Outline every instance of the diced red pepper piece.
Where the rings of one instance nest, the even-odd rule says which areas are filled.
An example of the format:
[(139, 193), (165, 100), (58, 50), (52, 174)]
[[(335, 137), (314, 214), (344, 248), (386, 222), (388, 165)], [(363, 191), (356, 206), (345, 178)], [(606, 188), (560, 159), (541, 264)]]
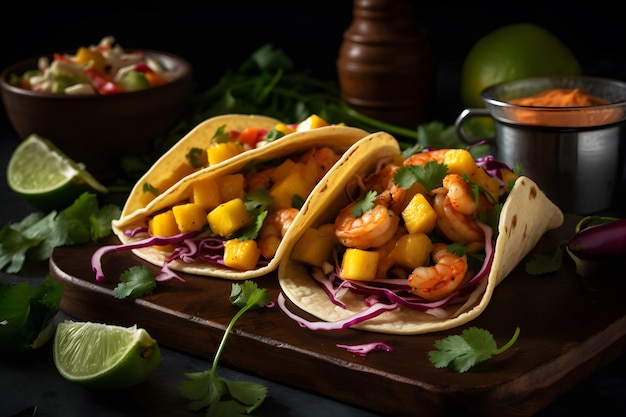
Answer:
[(117, 84), (100, 72), (92, 68), (85, 69), (86, 74), (94, 88), (102, 95), (107, 95), (120, 93), (124, 92), (123, 88)]

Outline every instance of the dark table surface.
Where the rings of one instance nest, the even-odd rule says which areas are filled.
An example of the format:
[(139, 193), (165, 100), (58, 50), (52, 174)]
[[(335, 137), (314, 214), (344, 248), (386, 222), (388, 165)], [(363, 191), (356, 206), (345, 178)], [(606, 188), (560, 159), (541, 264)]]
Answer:
[[(180, 8), (161, 12), (141, 10), (109, 11), (87, 16), (80, 10), (34, 8), (26, 14), (23, 10), (7, 11), (17, 25), (3, 25), (1, 67), (16, 61), (62, 47), (75, 48), (78, 42), (96, 42), (103, 36), (113, 34), (125, 46), (138, 46), (169, 50), (192, 59), (200, 81), (210, 82), (226, 70), (239, 63), (260, 45), (281, 39), (280, 45), (299, 65), (316, 67), (317, 75), (334, 76), (336, 52), (343, 32), (351, 20), (350, 1), (335, 9), (300, 10), (284, 7), (281, 1), (275, 8), (244, 9), (249, 13), (244, 13), (233, 3), (233, 9), (215, 10)], [(597, 17), (588, 9), (571, 8), (559, 11), (558, 17), (530, 7), (520, 8), (515, 15), (502, 15), (500, 3), (480, 7), (480, 13), (472, 16), (475, 6), (438, 2), (434, 5), (418, 9), (418, 16), (428, 30), (438, 63), (437, 96), (433, 116), (450, 123), (458, 113), (458, 76), (463, 56), (478, 38), (499, 26), (520, 21), (533, 21), (551, 30), (569, 44), (582, 63), (586, 74), (622, 78), (626, 75), (622, 44), (623, 30), (619, 14), (597, 9)], [(212, 365), (208, 360), (191, 356), (162, 347), (162, 362), (155, 374), (145, 382), (120, 394), (97, 394), (83, 389), (63, 379), (57, 372), (52, 359), (51, 344), (18, 357), (0, 357), (0, 417), (8, 417), (28, 407), (37, 406), (36, 416), (123, 416), (146, 415), (165, 416), (204, 415), (185, 411), (185, 400), (176, 389), (186, 373), (208, 369)], [(626, 416), (626, 354), (563, 395), (541, 412), (537, 416)], [(304, 417), (313, 416), (376, 416), (371, 412), (229, 368), (222, 368), (218, 371), (226, 378), (259, 382), (269, 386), (269, 397), (255, 415)], [(20, 220), (34, 210), (9, 189), (6, 182), (6, 168), (10, 155), (18, 142), (3, 113), (0, 117), (0, 227)], [(48, 270), (44, 265), (19, 276), (0, 272), (0, 281), (40, 283)], [(238, 47), (229, 32), (237, 21), (256, 24), (259, 31)], [(20, 39), (32, 39), (33, 32), (47, 34), (34, 43), (23, 44)], [(592, 29), (582, 31), (576, 23), (583, 16)], [(229, 41), (212, 42), (216, 32)], [(625, 196), (618, 201), (618, 210), (623, 214)], [(168, 36), (154, 36), (155, 26)], [(72, 318), (61, 311), (56, 320)], [(320, 18), (326, 22), (323, 30), (319, 30)], [(76, 41), (78, 31), (83, 37)]]

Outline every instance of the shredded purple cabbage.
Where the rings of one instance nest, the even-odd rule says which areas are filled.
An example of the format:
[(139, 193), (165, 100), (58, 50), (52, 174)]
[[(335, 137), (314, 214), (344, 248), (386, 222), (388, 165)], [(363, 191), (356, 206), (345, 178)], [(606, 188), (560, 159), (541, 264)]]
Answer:
[(350, 281), (341, 279), (335, 271), (327, 276), (318, 271), (310, 273), (314, 280), (324, 291), (330, 301), (341, 308), (345, 308), (345, 304), (340, 300), (342, 294), (347, 290), (364, 296), (364, 303), (368, 308), (346, 319), (331, 323), (323, 321), (314, 322), (308, 321), (290, 311), (286, 306), (283, 293), (279, 294), (278, 304), (288, 316), (298, 322), (301, 327), (305, 327), (311, 330), (340, 330), (361, 323), (378, 316), (386, 311), (391, 311), (401, 306), (425, 312), (435, 308), (445, 307), (458, 297), (463, 296), (472, 291), (479, 282), (489, 275), (494, 257), (493, 231), (490, 226), (479, 222), (479, 225), (484, 232), (485, 250), (485, 259), (481, 267), (468, 281), (463, 287), (442, 300), (434, 301), (429, 301), (411, 293), (406, 281), (396, 279), (368, 281)]
[(388, 352), (393, 351), (392, 347), (385, 343), (381, 342), (373, 342), (373, 343), (354, 345), (336, 344), (337, 347), (346, 349), (348, 352), (356, 354), (360, 356), (365, 356), (369, 353), (382, 350)]

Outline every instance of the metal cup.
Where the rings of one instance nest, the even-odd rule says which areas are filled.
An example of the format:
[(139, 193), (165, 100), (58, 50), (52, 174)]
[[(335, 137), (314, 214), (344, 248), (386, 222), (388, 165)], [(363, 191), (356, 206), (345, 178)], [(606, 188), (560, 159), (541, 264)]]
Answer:
[[(520, 166), (523, 174), (536, 181), (549, 198), (565, 212), (583, 215), (593, 214), (607, 209), (611, 206), (615, 193), (621, 189), (626, 153), (626, 82), (593, 77), (538, 77), (504, 82), (485, 89), (480, 95), (487, 107), (480, 109), (464, 109), (455, 122), (458, 136), (468, 144), (476, 143), (480, 138), (471, 137), (464, 128), (465, 122), (474, 117), (490, 117), (494, 119), (495, 157), (511, 167)], [(508, 102), (516, 98), (531, 96), (551, 88), (575, 89), (579, 88), (592, 95), (610, 101), (607, 105), (572, 107), (536, 107), (515, 105)]]

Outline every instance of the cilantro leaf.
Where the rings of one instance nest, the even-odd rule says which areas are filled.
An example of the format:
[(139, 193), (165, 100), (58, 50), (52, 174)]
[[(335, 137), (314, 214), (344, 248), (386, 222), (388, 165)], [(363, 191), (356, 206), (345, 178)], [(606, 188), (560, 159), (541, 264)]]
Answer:
[(186, 158), (191, 166), (191, 167), (196, 168), (201, 168), (205, 166), (208, 162), (207, 155), (203, 149), (195, 147), (192, 147), (186, 155)]
[(225, 130), (226, 129), (226, 125), (222, 125), (217, 129), (215, 134), (214, 135), (211, 139), (211, 143), (225, 143), (231, 140), (228, 134)]
[(394, 182), (403, 189), (408, 189), (416, 182), (421, 183), (429, 192), (438, 187), (442, 186), (443, 182), (443, 178), (447, 175), (447, 165), (434, 161), (430, 161), (423, 165), (409, 166), (403, 166), (399, 168), (394, 176)]
[(154, 196), (158, 196), (160, 192), (158, 188), (154, 186), (149, 183), (144, 183), (142, 188), (142, 192), (144, 193), (148, 193), (148, 192), (154, 195)]
[(254, 281), (247, 280), (241, 284), (233, 282), (229, 299), (232, 304), (240, 309), (231, 320), (223, 336), (213, 361), (212, 369), (202, 372), (186, 373), (188, 380), (182, 382), (179, 386), (179, 392), (189, 400), (188, 409), (195, 411), (208, 407), (207, 416), (233, 416), (249, 414), (261, 405), (268, 393), (268, 388), (261, 384), (249, 382), (233, 382), (217, 375), (217, 365), (227, 339), (236, 321), (248, 310), (267, 306), (271, 302), (266, 289), (260, 289)]
[(519, 326), (516, 330), (512, 338), (505, 345), (498, 349), (495, 341), (492, 335), (489, 331), (475, 327), (471, 327), (464, 330), (461, 335), (452, 335), (436, 341), (434, 346), (439, 350), (433, 350), (428, 353), (429, 359), (437, 368), (444, 368), (450, 366), (458, 372), (462, 373), (468, 371), (471, 367), (505, 351), (513, 345), (517, 339), (520, 332)]
[(362, 215), (370, 210), (374, 207), (374, 201), (378, 193), (372, 190), (369, 190), (362, 199), (357, 202), (352, 209), (352, 216), (355, 218), (361, 217)]
[(565, 248), (566, 242), (558, 246), (552, 254), (539, 253), (532, 256), (525, 264), (525, 271), (531, 275), (539, 275), (558, 271), (562, 265), (563, 259), (563, 251)]
[(120, 283), (113, 289), (113, 294), (116, 298), (121, 299), (130, 296), (138, 298), (144, 295), (151, 294), (156, 286), (156, 281), (146, 266), (133, 266), (125, 271), (120, 277)]
[(51, 255), (55, 247), (82, 244), (107, 236), (112, 234), (111, 221), (119, 217), (121, 209), (113, 204), (99, 208), (96, 194), (85, 192), (78, 197), (70, 206), (59, 212), (54, 210), (45, 215), (41, 213), (32, 213), (28, 215), (20, 222), (15, 224), (9, 223), (0, 230), (0, 270), (6, 268), (7, 273), (17, 273), (21, 271), (27, 260), (38, 261), (47, 260)]
[(27, 281), (16, 284), (0, 283), (0, 316), (2, 320), (0, 327), (0, 353), (11, 353), (33, 349), (41, 346), (51, 337), (53, 320), (58, 311), (63, 292), (63, 285), (54, 283), (50, 276), (46, 276), (42, 284), (33, 288)]

